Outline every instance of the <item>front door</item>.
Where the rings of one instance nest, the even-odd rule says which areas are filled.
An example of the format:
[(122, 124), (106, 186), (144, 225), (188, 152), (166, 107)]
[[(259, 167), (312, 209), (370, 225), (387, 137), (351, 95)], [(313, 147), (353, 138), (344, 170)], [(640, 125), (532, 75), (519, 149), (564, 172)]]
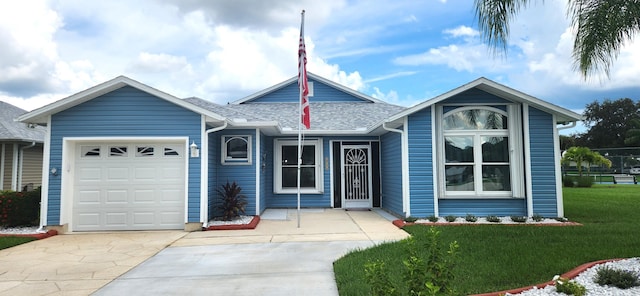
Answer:
[(342, 186), (342, 203), (344, 208), (372, 208), (372, 202), (371, 154), (370, 145), (343, 145), (341, 150), (342, 162), (341, 166)]

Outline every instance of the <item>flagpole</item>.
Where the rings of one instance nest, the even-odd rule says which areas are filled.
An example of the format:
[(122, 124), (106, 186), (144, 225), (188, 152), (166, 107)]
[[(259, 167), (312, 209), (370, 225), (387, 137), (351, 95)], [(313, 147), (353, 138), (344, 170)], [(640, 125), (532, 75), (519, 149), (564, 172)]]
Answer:
[[(300, 211), (301, 203), (300, 199), (301, 191), (301, 174), (302, 152), (302, 139), (301, 141), (302, 133), (303, 99), (304, 95), (303, 93), (304, 83), (300, 83), (301, 81), (300, 75), (305, 75), (305, 81), (306, 79), (306, 52), (304, 57), (305, 61), (301, 60), (300, 45), (304, 46), (304, 15), (305, 11), (302, 9), (301, 16), (301, 23), (300, 36), (298, 69), (299, 71), (298, 76), (299, 74), (299, 102), (298, 131), (298, 152), (297, 175), (297, 227), (300, 228)], [(305, 72), (303, 74), (302, 68)]]

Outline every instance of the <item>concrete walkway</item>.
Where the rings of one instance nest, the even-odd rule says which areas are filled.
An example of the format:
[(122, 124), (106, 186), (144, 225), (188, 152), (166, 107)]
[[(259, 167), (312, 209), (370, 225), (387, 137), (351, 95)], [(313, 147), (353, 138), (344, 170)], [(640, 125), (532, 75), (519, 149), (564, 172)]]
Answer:
[(347, 211), (335, 209), (319, 210), (302, 210), (300, 228), (297, 228), (296, 210), (268, 210), (255, 230), (213, 231), (187, 233), (174, 231), (77, 234), (62, 235), (0, 251), (0, 295), (87, 295), (95, 291), (96, 295), (337, 295), (332, 266), (332, 262), (353, 249), (365, 248), (384, 241), (393, 241), (405, 238), (408, 234), (392, 225), (383, 213), (370, 211)]

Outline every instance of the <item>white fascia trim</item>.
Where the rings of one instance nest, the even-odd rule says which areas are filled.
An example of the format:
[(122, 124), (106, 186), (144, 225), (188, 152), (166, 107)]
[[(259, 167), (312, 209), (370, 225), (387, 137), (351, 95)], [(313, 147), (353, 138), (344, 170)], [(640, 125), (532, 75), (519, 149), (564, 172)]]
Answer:
[(528, 217), (532, 217), (534, 213), (533, 204), (532, 180), (531, 171), (531, 152), (530, 141), (529, 108), (529, 104), (523, 104), (522, 107), (523, 137), (524, 139), (524, 154), (525, 176), (527, 215)]
[(275, 121), (265, 121), (253, 122), (255, 121), (247, 122), (243, 122), (239, 121), (229, 120), (231, 125), (234, 127), (250, 127), (254, 128), (267, 127), (275, 127), (279, 126), (279, 122)]
[(261, 132), (259, 128), (255, 128), (255, 146), (254, 152), (255, 150), (256, 180), (256, 200), (255, 205), (256, 203), (255, 215), (260, 215), (260, 208), (261, 188), (260, 184), (261, 178), (262, 157), (261, 146), (261, 139), (260, 134)]
[(437, 160), (437, 143), (439, 143), (439, 137), (437, 131), (437, 121), (436, 115), (437, 109), (435, 105), (431, 105), (431, 123), (432, 149), (431, 153), (432, 157), (432, 175), (433, 189), (432, 189), (434, 196), (433, 195), (434, 211), (434, 216), (439, 217), (439, 200), (438, 198), (440, 185), (439, 187), (438, 168), (439, 163)]
[[(43, 147), (43, 164), (42, 175), (41, 196), (40, 221), (39, 230), (43, 230), (47, 224), (48, 208), (49, 179), (50, 169), (50, 142), (51, 116), (47, 116), (47, 126), (45, 131), (45, 135)], [(61, 168), (58, 168), (60, 171), (61, 173)]]
[(125, 76), (119, 76), (110, 80), (45, 106), (25, 114), (17, 118), (16, 121), (27, 122), (44, 123), (44, 117), (53, 114), (80, 104), (125, 86), (130, 86), (175, 104), (184, 108), (209, 117), (222, 121), (225, 117), (190, 103), (164, 92), (134, 80)]
[(401, 141), (402, 165), (403, 200), (403, 209), (407, 218), (411, 216), (410, 197), (410, 184), (409, 163), (408, 130), (408, 116), (404, 117), (403, 130)]
[[(563, 195), (562, 186), (562, 174), (560, 165), (560, 160), (561, 156), (560, 152), (559, 135), (558, 127), (554, 125), (553, 131), (554, 143), (554, 161), (555, 167), (556, 185), (557, 211), (558, 217), (564, 217)], [(553, 116), (554, 123), (556, 119), (555, 114)]]
[[(307, 76), (312, 79), (349, 94), (364, 100), (370, 101), (376, 103), (382, 103), (383, 101), (374, 98), (366, 95), (332, 81), (315, 74), (308, 72)], [(292, 83), (297, 83), (298, 76), (295, 76), (291, 78), (284, 81), (273, 86), (233, 102), (231, 104), (239, 104), (254, 100), (255, 99), (275, 91), (284, 87)]]

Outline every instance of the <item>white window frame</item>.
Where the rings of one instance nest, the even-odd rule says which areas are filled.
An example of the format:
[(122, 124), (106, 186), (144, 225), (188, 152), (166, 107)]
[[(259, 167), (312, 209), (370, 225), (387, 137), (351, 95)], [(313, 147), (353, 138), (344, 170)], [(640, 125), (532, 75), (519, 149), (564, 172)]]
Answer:
[[(297, 188), (282, 188), (282, 156), (281, 152), (283, 146), (298, 146), (298, 140), (274, 140), (274, 193), (281, 194), (292, 194), (297, 193)], [(314, 188), (301, 188), (299, 192), (307, 194), (320, 194), (324, 193), (323, 178), (324, 180), (322, 162), (323, 158), (322, 141), (321, 139), (309, 139), (302, 141), (302, 146), (309, 146), (313, 145), (315, 148), (315, 173), (316, 179)]]
[[(439, 170), (438, 177), (442, 185), (439, 189), (441, 198), (524, 198), (523, 187), (524, 177), (523, 157), (522, 153), (516, 151), (522, 151), (522, 146), (521, 125), (518, 121), (521, 117), (518, 113), (520, 109), (518, 105), (507, 105), (506, 111), (486, 105), (478, 105), (456, 108), (443, 114), (443, 105), (436, 107), (438, 116), (436, 117), (437, 129), (437, 147), (439, 148), (437, 164)], [(446, 191), (446, 179), (445, 168), (446, 164), (445, 155), (445, 143), (444, 138), (448, 136), (471, 136), (474, 140), (474, 191)], [(508, 143), (511, 191), (486, 191), (482, 190), (482, 155), (480, 139), (485, 136), (495, 136), (508, 137)], [(470, 109), (482, 109), (500, 113), (507, 116), (507, 130), (458, 130), (444, 131), (443, 126), (443, 119), (451, 114)]]
[[(221, 163), (224, 165), (252, 165), (252, 135), (223, 135), (221, 138)], [(241, 139), (247, 142), (247, 158), (237, 158), (229, 157), (227, 150), (227, 143), (234, 139)]]

